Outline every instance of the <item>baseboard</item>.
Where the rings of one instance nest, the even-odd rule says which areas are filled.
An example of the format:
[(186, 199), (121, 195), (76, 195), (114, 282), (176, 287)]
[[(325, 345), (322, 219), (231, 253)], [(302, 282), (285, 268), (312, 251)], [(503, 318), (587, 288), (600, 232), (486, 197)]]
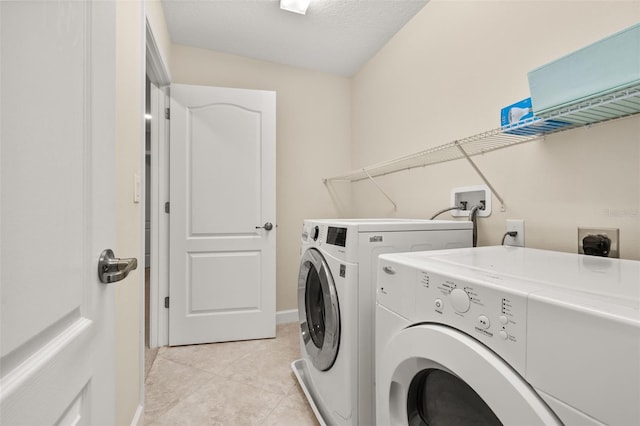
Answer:
[(143, 405), (138, 405), (138, 407), (134, 416), (134, 417), (131, 422), (131, 426), (143, 426), (144, 424), (144, 409)]
[(276, 312), (276, 324), (282, 324), (286, 323), (297, 322), (299, 319), (298, 314), (298, 310), (296, 309), (292, 309), (290, 310), (280, 311)]

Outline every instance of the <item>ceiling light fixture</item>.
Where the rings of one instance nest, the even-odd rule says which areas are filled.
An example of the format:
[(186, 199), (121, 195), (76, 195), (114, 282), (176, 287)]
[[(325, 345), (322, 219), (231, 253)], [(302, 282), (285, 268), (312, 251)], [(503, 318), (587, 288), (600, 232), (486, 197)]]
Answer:
[(280, 9), (300, 14), (305, 15), (308, 7), (310, 3), (310, 0), (280, 0)]

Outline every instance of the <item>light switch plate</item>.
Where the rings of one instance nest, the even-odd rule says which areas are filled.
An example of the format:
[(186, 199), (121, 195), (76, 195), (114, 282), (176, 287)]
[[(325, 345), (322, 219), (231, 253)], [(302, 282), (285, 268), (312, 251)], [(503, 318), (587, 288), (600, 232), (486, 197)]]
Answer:
[(134, 180), (133, 185), (134, 183), (133, 194), (134, 194), (133, 201), (135, 204), (140, 203), (141, 195), (141, 179), (140, 174), (136, 173), (134, 175)]

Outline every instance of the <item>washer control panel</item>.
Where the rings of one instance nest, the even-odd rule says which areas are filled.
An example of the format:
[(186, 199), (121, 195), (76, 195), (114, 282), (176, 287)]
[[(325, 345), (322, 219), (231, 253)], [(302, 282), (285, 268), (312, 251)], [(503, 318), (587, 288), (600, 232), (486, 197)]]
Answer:
[(359, 234), (346, 226), (333, 226), (332, 224), (319, 221), (312, 221), (306, 220), (303, 224), (301, 235), (301, 256), (308, 246), (319, 248), (341, 260), (351, 262), (355, 261), (352, 259), (358, 254), (350, 247), (355, 247), (355, 243)]
[(306, 242), (321, 242), (324, 232), (323, 228), (317, 224), (312, 223), (308, 223), (304, 222), (303, 227), (301, 235), (301, 239), (303, 243)]
[(457, 329), (480, 341), (499, 354), (512, 365), (524, 368), (526, 327), (527, 292), (519, 292), (509, 289), (508, 283), (504, 283), (504, 277), (486, 276), (474, 281), (462, 278), (446, 276), (431, 271), (414, 270), (417, 275), (414, 284), (415, 304), (411, 321), (416, 323), (423, 322), (431, 322), (445, 324)]

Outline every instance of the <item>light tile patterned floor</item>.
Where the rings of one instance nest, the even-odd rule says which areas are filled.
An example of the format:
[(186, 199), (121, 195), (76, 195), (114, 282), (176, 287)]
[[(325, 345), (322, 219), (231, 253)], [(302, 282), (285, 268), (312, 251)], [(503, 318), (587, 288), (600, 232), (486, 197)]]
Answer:
[(145, 425), (260, 425), (301, 426), (318, 424), (290, 368), (290, 363), (300, 357), (298, 323), (278, 324), (276, 338), (272, 339), (160, 348), (145, 382)]

